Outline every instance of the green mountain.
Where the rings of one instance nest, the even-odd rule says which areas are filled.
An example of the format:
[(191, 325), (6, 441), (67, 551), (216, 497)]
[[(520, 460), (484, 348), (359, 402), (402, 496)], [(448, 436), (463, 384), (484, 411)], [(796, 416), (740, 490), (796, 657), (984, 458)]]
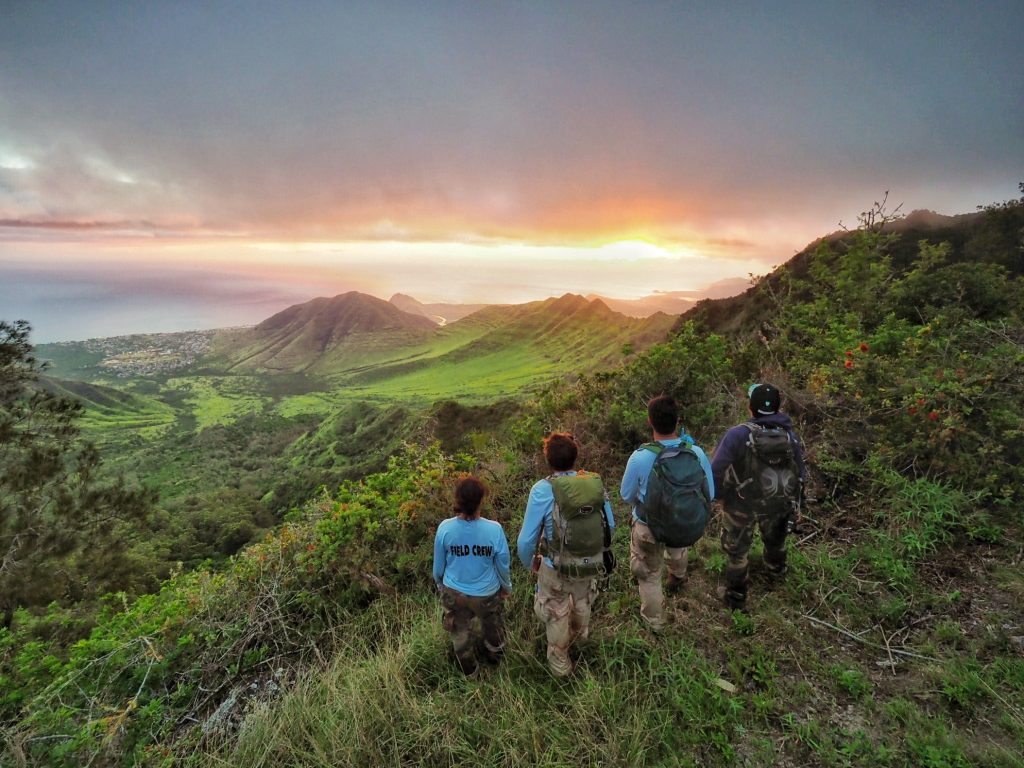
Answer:
[[(1024, 276), (1024, 205), (1002, 203), (977, 212), (948, 216), (925, 210), (916, 210), (901, 218), (879, 221), (876, 226), (879, 233), (885, 236), (884, 257), (899, 274), (904, 274), (919, 264), (921, 243), (943, 247), (945, 251), (937, 277), (921, 300), (935, 304), (969, 301), (986, 291), (979, 283), (986, 269), (1003, 269), (1010, 278)], [(779, 299), (788, 293), (792, 280), (808, 281), (822, 278), (811, 274), (816, 255), (826, 248), (845, 255), (854, 247), (863, 230), (840, 230), (815, 240), (781, 267), (747, 290), (727, 297), (704, 299), (678, 318), (676, 328), (693, 321), (717, 332), (754, 332), (777, 314)], [(797, 295), (788, 295), (787, 300), (795, 303), (808, 300), (812, 294), (806, 290)], [(917, 318), (916, 309), (911, 308), (911, 315)]]
[(330, 298), (318, 298), (286, 309), (265, 320), (253, 328), (222, 332), (215, 337), (210, 353), (211, 358), (224, 357), (230, 370), (245, 371), (296, 372), (329, 370), (341, 361), (367, 360), (392, 348), (409, 345), (425, 338), (437, 324), (424, 317), (403, 312), (388, 302), (358, 292), (350, 292)]
[(299, 373), (328, 379), (348, 394), (389, 399), (500, 395), (569, 370), (597, 368), (621, 360), (623, 349), (641, 349), (664, 339), (675, 318), (659, 313), (640, 321), (615, 312), (598, 300), (590, 301), (574, 294), (525, 304), (487, 306), (453, 323), (440, 326), (424, 317), (401, 311), (391, 303), (355, 292), (328, 299), (319, 299), (289, 308), (250, 329), (223, 331), (215, 337), (206, 364), (233, 374), (247, 372)]

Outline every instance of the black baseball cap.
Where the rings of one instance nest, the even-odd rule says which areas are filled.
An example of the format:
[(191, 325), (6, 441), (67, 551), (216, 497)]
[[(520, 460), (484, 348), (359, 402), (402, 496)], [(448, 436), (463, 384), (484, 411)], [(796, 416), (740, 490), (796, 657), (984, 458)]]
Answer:
[(758, 415), (771, 415), (778, 412), (781, 404), (781, 395), (778, 389), (769, 384), (758, 383), (752, 384), (748, 390), (749, 402), (751, 410)]

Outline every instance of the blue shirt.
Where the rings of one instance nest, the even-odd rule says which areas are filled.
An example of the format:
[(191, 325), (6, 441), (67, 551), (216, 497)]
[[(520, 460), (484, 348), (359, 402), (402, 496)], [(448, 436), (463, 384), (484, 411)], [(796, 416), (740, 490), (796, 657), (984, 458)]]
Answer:
[[(527, 569), (531, 568), (533, 558), (543, 528), (545, 540), (550, 543), (554, 536), (553, 510), (555, 501), (552, 485), (546, 478), (534, 484), (530, 493), (524, 518), (523, 526), (519, 534), (517, 544), (519, 559)], [(610, 502), (605, 498), (604, 510), (610, 531), (614, 529), (615, 524)], [(575, 470), (565, 472), (554, 472), (554, 476), (568, 475), (573, 477), (577, 474)], [(545, 557), (544, 562), (549, 566), (554, 567), (550, 557)]]
[[(633, 520), (645, 525), (637, 516), (636, 508), (645, 498), (648, 478), (657, 456), (653, 451), (640, 447), (629, 457), (621, 483), (620, 496), (633, 507)], [(715, 483), (711, 464), (703, 450), (694, 443), (693, 438), (684, 433), (680, 437), (656, 441), (665, 447), (677, 447), (685, 442), (690, 446), (696, 455), (707, 479), (710, 498), (715, 498)]]
[(470, 596), (490, 596), (502, 589), (511, 593), (510, 566), (510, 552), (504, 531), (498, 522), (479, 517), (469, 520), (452, 517), (439, 524), (435, 537), (434, 548), (433, 577), (438, 587), (443, 585)]

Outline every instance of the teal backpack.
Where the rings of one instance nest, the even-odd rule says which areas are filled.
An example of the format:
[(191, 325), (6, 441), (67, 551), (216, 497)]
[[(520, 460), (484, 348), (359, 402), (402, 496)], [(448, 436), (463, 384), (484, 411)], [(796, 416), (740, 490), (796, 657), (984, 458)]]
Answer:
[(706, 475), (697, 455), (685, 441), (678, 446), (665, 446), (659, 443), (644, 444), (643, 448), (654, 453), (656, 457), (647, 480), (645, 497), (638, 510), (640, 519), (647, 524), (654, 539), (668, 547), (675, 548), (691, 546), (703, 536), (710, 514), (711, 499)]

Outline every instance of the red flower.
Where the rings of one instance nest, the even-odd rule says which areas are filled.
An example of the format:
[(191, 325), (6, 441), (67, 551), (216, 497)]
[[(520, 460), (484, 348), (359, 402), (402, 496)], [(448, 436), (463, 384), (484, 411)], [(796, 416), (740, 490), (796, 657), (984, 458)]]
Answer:
[(918, 406), (924, 406), (926, 402), (924, 398), (917, 398), (917, 402), (916, 400)]
[(848, 358), (853, 356), (853, 352), (852, 350), (848, 350), (845, 352), (845, 356), (848, 357)]
[(853, 361), (849, 359), (845, 361), (845, 368), (850, 369), (854, 366)]
[(918, 411), (917, 407), (912, 406), (908, 408), (908, 413), (911, 415), (915, 415)]
[(862, 352), (866, 352), (869, 351), (869, 345), (866, 343), (861, 343), (859, 346), (859, 350)]
[(939, 414), (938, 412), (933, 410), (934, 411), (929, 412), (928, 417), (930, 420), (935, 421), (939, 418)]

